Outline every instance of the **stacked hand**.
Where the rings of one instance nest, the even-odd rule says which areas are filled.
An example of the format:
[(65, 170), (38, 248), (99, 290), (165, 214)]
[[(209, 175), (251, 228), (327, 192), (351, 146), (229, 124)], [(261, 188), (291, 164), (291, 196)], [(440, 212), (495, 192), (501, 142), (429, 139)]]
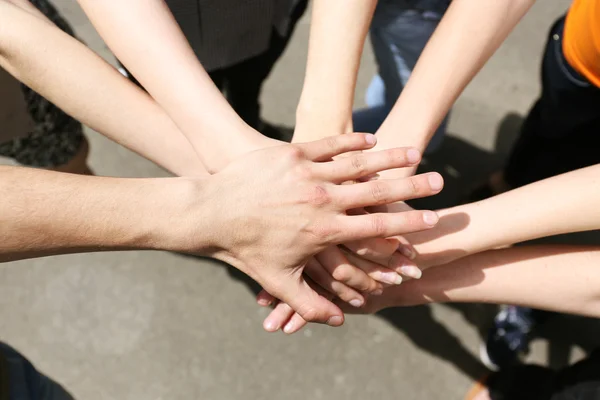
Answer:
[[(373, 258), (373, 254), (378, 250), (377, 257), (383, 257), (389, 259), (400, 259), (405, 255), (417, 265), (421, 271), (437, 265), (448, 263), (462, 256), (459, 252), (452, 252), (444, 251), (435, 241), (447, 232), (460, 228), (455, 226), (456, 221), (449, 219), (434, 228), (391, 238), (362, 241), (366, 245), (358, 249), (352, 246), (344, 246), (352, 249), (354, 254), (348, 257), (358, 268), (363, 268), (365, 260), (361, 257), (369, 258), (376, 262), (381, 262), (382, 258)], [(274, 309), (265, 320), (264, 326), (267, 331), (275, 331), (282, 328), (285, 333), (295, 333), (308, 323), (289, 306), (264, 290), (257, 297), (258, 303), (262, 306), (275, 305)], [(348, 302), (334, 290), (322, 292), (325, 297), (332, 299), (347, 313), (372, 313), (396, 304), (398, 295), (397, 289), (392, 295), (392, 288), (381, 291), (372, 292), (365, 296), (365, 302), (359, 306)], [(389, 213), (415, 212), (412, 208), (403, 202), (396, 203), (368, 208), (369, 212)], [(391, 244), (386, 254), (383, 247), (374, 248), (381, 241), (386, 241)], [(421, 275), (409, 277), (419, 279)], [(388, 288), (392, 285), (384, 285)]]
[[(364, 239), (390, 237), (431, 228), (437, 223), (437, 215), (430, 211), (349, 215), (347, 211), (436, 194), (441, 188), (430, 185), (431, 174), (396, 180), (380, 180), (340, 185), (387, 169), (413, 166), (421, 160), (415, 149), (396, 149), (355, 155), (331, 162), (331, 158), (346, 152), (363, 150), (373, 147), (375, 140), (373, 135), (349, 134), (305, 144), (284, 145), (257, 151), (237, 160), (215, 175), (207, 195), (208, 199), (219, 199), (215, 207), (226, 222), (215, 227), (214, 249), (209, 254), (235, 266), (261, 284), (266, 291), (285, 303), (305, 321), (323, 322), (336, 327), (343, 323), (343, 311), (321, 293), (333, 292), (351, 301), (353, 296), (364, 301), (359, 292), (378, 293), (383, 287), (372, 279), (386, 280), (400, 268), (393, 241), (380, 240), (368, 256), (373, 259), (388, 258), (384, 267), (362, 258), (360, 266), (352, 265), (358, 259), (349, 249), (364, 252)], [(334, 246), (341, 243), (350, 243), (344, 253)], [(250, 173), (259, 169), (265, 174)]]

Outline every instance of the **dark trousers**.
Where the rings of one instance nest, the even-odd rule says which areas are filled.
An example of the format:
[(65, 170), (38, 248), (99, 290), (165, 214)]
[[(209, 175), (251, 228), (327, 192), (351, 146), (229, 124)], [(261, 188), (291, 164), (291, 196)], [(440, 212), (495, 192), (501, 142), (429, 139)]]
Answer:
[(514, 147), (504, 172), (507, 183), (513, 187), (519, 187), (540, 180), (577, 169), (600, 163), (600, 88), (594, 86), (572, 68), (565, 59), (562, 48), (564, 17), (556, 22), (551, 28), (542, 64), (542, 94), (534, 105), (524, 123), (519, 138)]
[[(291, 15), (289, 28), (287, 34), (282, 36), (275, 30), (272, 35), (269, 47), (265, 52), (232, 66), (209, 72), (211, 78), (215, 84), (225, 95), (229, 103), (239, 116), (250, 126), (255, 129), (261, 129), (260, 106), (260, 96), (263, 85), (276, 63), (284, 52), (290, 40), (296, 25), (307, 9), (308, 0), (301, 0), (295, 7)], [(131, 81), (141, 87), (140, 83), (121, 65), (127, 71)]]
[(486, 383), (492, 400), (595, 400), (600, 399), (600, 351), (596, 350), (587, 358), (573, 365), (558, 371), (534, 365), (520, 365), (505, 369), (491, 375)]
[(275, 30), (272, 35), (270, 45), (267, 51), (233, 66), (210, 72), (211, 79), (225, 94), (232, 107), (245, 122), (255, 129), (260, 129), (260, 95), (264, 82), (285, 50), (299, 20), (307, 9), (308, 0), (302, 0), (296, 6), (292, 13), (290, 25), (287, 35), (282, 36)]

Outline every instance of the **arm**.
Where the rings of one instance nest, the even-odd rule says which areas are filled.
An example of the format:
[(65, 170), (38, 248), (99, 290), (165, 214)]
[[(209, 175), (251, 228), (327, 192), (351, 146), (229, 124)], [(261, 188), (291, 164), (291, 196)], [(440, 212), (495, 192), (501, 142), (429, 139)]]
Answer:
[(517, 248), (490, 251), (471, 256), (441, 267), (433, 268), (425, 274), (422, 280), (409, 282), (401, 287), (388, 289), (381, 300), (373, 298), (376, 304), (372, 305), (370, 311), (393, 306), (407, 306), (433, 302), (479, 302), (501, 304), (513, 304), (567, 313), (600, 317), (600, 272), (597, 267), (600, 260), (600, 247), (564, 246), (525, 246)]
[(600, 212), (597, 205), (600, 200), (600, 164), (571, 172), (528, 185), (482, 201), (439, 211), (440, 221), (434, 230), (405, 235), (420, 255), (416, 262), (423, 267), (441, 264), (471, 254), (503, 246), (544, 237), (568, 233), (600, 229)]
[(80, 4), (102, 37), (114, 53), (166, 112), (186, 136), (210, 172), (217, 171), (237, 157), (250, 151), (278, 143), (264, 137), (244, 123), (230, 106), (202, 67), (163, 0), (102, 0), (79, 0)]
[[(399, 146), (412, 146), (424, 151), (432, 135), (452, 105), (467, 85), (497, 49), (536, 0), (515, 0), (507, 1), (485, 0), (478, 1), (466, 0), (453, 0), (450, 6), (423, 52), (407, 84), (392, 111), (377, 133), (378, 139), (377, 150)], [(414, 173), (414, 169), (389, 171), (388, 176), (403, 176)]]
[[(0, 167), (0, 187), (4, 192), (0, 205), (0, 262), (58, 254), (107, 250), (150, 249), (167, 249), (174, 244), (169, 238), (178, 236), (173, 231), (185, 217), (185, 204), (190, 204), (189, 191), (185, 180), (178, 178), (156, 179), (127, 179), (81, 176), (26, 168)], [(204, 252), (210, 243), (211, 218), (209, 210), (195, 222), (205, 228), (198, 230), (197, 252)], [(197, 194), (203, 200), (202, 192), (198, 190)]]
[[(272, 293), (288, 303), (308, 321), (318, 321), (337, 326), (343, 323), (341, 310), (316, 293), (303, 278), (303, 270), (310, 257), (331, 245), (367, 237), (385, 237), (431, 226), (422, 212), (394, 214), (347, 216), (345, 210), (388, 201), (398, 201), (415, 193), (415, 184), (408, 180), (340, 185), (336, 184), (384, 169), (408, 164), (407, 149), (369, 154), (367, 169), (358, 168), (353, 159), (319, 163), (348, 151), (362, 151), (376, 143), (372, 135), (344, 135), (301, 145), (285, 145), (254, 152), (233, 162), (217, 174), (204, 178), (124, 179), (81, 176), (31, 169), (8, 167), (0, 168), (0, 188), (6, 195), (0, 199), (0, 261), (72, 252), (104, 250), (155, 249), (201, 254), (225, 261), (247, 274)], [(425, 179), (416, 184), (424, 188)]]
[(112, 67), (81, 43), (58, 29), (26, 1), (22, 9), (0, 0), (0, 65), (18, 79), (56, 104), (69, 114), (99, 132), (178, 175), (206, 175), (206, 170), (188, 141), (162, 109), (145, 93), (127, 80)]
[(358, 70), (365, 40), (377, 0), (315, 0), (313, 5), (307, 66), (304, 85), (297, 111), (297, 121), (294, 142), (313, 140), (337, 134), (352, 132), (352, 109)]
[[(404, 235), (418, 253), (415, 263), (423, 270), (433, 266), (443, 265), (432, 270), (432, 274), (453, 276), (456, 270), (455, 266), (461, 266), (469, 260), (468, 256), (495, 248), (538, 238), (566, 233), (600, 229), (600, 212), (597, 205), (600, 200), (600, 164), (551, 178), (478, 202), (438, 211), (440, 218), (438, 224), (430, 230)], [(294, 332), (303, 326), (304, 322), (288, 309), (280, 311), (276, 308), (267, 319), (266, 323), (281, 326), (292, 317), (295, 324)], [(376, 207), (371, 211), (384, 211), (400, 213), (411, 208), (401, 203), (397, 203), (390, 206)], [(383, 304), (373, 296), (367, 303), (367, 307), (382, 308)], [(533, 282), (520, 274), (515, 272), (519, 282)], [(395, 293), (402, 293), (407, 285), (418, 285), (411, 282), (402, 286)], [(429, 281), (430, 272), (427, 271), (422, 279)], [(264, 305), (265, 294), (258, 299)], [(477, 255), (474, 260), (480, 260), (485, 256)], [(505, 254), (490, 252), (484, 254)], [(511, 269), (507, 276), (517, 269)], [(439, 270), (450, 269), (447, 273)]]

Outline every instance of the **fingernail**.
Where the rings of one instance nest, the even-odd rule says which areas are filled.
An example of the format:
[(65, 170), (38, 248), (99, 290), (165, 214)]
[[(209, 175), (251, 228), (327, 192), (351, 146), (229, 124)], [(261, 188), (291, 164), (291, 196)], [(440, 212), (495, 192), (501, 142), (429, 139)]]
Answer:
[(431, 226), (435, 225), (438, 221), (439, 219), (438, 215), (434, 212), (430, 211), (425, 211), (423, 214), (423, 219), (425, 223)]
[(327, 325), (334, 326), (334, 327), (341, 326), (343, 322), (343, 320), (341, 316), (333, 316), (327, 321)]
[(401, 273), (406, 276), (415, 279), (420, 279), (422, 275), (422, 272), (418, 267), (414, 266), (404, 266), (400, 268)]
[(265, 307), (270, 305), (271, 303), (271, 301), (265, 299), (261, 299), (257, 301), (260, 306), (265, 306)]
[(264, 325), (263, 326), (266, 331), (271, 332), (275, 332), (278, 328), (276, 323), (272, 321), (265, 321)]
[(363, 301), (359, 299), (354, 299), (349, 302), (353, 307), (359, 308), (363, 305)]
[(398, 285), (402, 283), (402, 277), (398, 274), (394, 272), (382, 272), (381, 275), (381, 281), (385, 282), (386, 283), (394, 285)]
[(378, 296), (383, 294), (383, 289), (377, 289), (370, 293), (373, 295)]
[(441, 176), (440, 175), (436, 173), (431, 173), (433, 174), (429, 174), (428, 179), (430, 186), (431, 190), (437, 191), (441, 190), (443, 187), (443, 180)]
[(294, 323), (293, 321), (289, 321), (285, 326), (283, 329), (284, 333), (288, 334), (292, 333), (292, 332), (294, 328)]
[(371, 134), (367, 134), (366, 137), (366, 142), (369, 144), (375, 144), (377, 140), (375, 136), (376, 135)]
[(398, 250), (400, 253), (411, 260), (414, 260), (416, 257), (416, 255), (414, 251), (413, 251), (409, 248), (401, 245)]
[(420, 153), (418, 150), (414, 149), (409, 149), (407, 152), (407, 159), (410, 164), (415, 164), (419, 162), (421, 157)]

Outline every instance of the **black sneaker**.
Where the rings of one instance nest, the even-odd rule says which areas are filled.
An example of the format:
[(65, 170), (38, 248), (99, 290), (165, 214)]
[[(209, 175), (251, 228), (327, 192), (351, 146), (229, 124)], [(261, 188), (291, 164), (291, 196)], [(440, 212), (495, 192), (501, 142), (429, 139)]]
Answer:
[(546, 312), (523, 307), (513, 306), (507, 306), (495, 317), (493, 326), (490, 330), (486, 342), (480, 347), (480, 360), (489, 368), (495, 371), (501, 368), (518, 363), (529, 351), (529, 345), (532, 339), (532, 332), (536, 326), (538, 326), (546, 316)]

